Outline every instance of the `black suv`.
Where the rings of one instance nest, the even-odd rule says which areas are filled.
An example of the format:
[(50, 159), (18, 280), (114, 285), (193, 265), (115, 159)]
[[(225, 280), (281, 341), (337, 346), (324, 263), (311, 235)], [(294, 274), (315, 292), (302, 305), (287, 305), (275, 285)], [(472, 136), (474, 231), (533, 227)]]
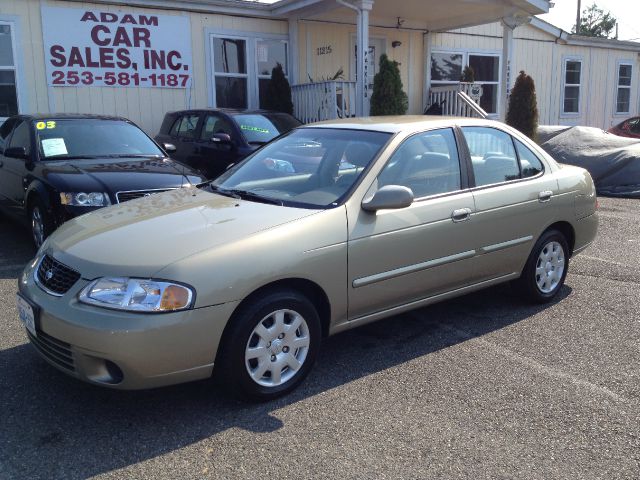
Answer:
[(159, 133), (155, 138), (174, 158), (199, 170), (208, 178), (214, 178), (221, 174), (230, 165), (243, 159), (262, 145), (302, 124), (289, 114), (262, 110), (198, 109), (172, 112), (166, 114)]
[(34, 242), (38, 248), (50, 233), (66, 220), (95, 209), (159, 192), (206, 181), (203, 177), (187, 166), (168, 158), (167, 154), (137, 126), (124, 118), (90, 115), (52, 114), (48, 115), (22, 115), (11, 117), (0, 126), (0, 210), (30, 224)]

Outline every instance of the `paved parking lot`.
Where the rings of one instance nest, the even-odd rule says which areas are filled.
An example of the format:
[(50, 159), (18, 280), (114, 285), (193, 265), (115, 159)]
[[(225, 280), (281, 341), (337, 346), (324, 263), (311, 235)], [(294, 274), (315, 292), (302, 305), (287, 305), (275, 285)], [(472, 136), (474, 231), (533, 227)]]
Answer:
[(640, 200), (600, 199), (601, 227), (597, 243), (573, 261), (559, 301), (546, 307), (523, 306), (506, 285), (406, 314), (333, 337), (325, 342), (318, 364), (301, 388), (288, 397), (264, 405), (242, 404), (226, 397), (219, 386), (203, 382), (144, 392), (116, 392), (84, 384), (55, 371), (36, 356), (17, 320), (14, 297), (20, 268), (33, 254), (27, 234), (10, 221), (0, 218), (0, 478), (359, 478), (486, 478), (589, 479), (640, 478)]

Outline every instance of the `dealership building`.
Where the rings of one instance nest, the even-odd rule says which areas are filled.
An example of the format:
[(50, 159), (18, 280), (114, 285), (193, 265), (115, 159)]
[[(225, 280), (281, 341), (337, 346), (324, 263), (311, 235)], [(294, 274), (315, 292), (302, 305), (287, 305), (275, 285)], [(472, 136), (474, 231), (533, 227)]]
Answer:
[[(74, 112), (121, 115), (134, 121), (151, 134), (157, 133), (166, 111), (207, 107), (259, 108), (273, 67), (280, 62), (292, 86), (296, 115), (305, 121), (367, 114), (374, 75), (382, 52), (398, 63), (411, 114), (420, 113), (433, 102), (449, 99), (449, 107), (458, 109), (456, 91), (467, 91), (492, 118), (504, 118), (509, 92), (518, 71), (525, 70), (536, 82), (541, 124), (588, 125), (605, 128), (639, 112), (639, 43), (574, 36), (534, 17), (549, 10), (547, 0), (395, 0), (283, 0), (271, 4), (234, 0), (105, 0), (92, 2), (64, 0), (3, 0), (0, 4), (0, 120), (16, 113)], [(475, 69), (475, 89), (458, 83), (466, 65)], [(461, 108), (451, 113), (468, 112)]]

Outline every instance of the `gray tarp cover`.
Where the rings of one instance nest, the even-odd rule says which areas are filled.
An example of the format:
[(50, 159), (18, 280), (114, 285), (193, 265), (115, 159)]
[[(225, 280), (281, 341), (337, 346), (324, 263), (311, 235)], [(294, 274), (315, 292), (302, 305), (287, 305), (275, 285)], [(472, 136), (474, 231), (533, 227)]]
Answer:
[(583, 167), (589, 171), (594, 180), (598, 195), (640, 198), (640, 140), (622, 137), (610, 134), (598, 128), (586, 127), (540, 126), (538, 130), (538, 141), (541, 147), (553, 157), (557, 162)]

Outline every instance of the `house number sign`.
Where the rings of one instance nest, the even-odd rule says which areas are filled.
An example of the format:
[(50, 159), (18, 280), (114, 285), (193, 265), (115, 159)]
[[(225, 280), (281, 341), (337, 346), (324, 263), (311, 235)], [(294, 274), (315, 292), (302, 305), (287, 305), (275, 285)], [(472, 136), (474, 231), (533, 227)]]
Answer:
[(332, 54), (332, 46), (330, 45), (325, 45), (327, 46), (323, 46), (316, 48), (317, 56)]

